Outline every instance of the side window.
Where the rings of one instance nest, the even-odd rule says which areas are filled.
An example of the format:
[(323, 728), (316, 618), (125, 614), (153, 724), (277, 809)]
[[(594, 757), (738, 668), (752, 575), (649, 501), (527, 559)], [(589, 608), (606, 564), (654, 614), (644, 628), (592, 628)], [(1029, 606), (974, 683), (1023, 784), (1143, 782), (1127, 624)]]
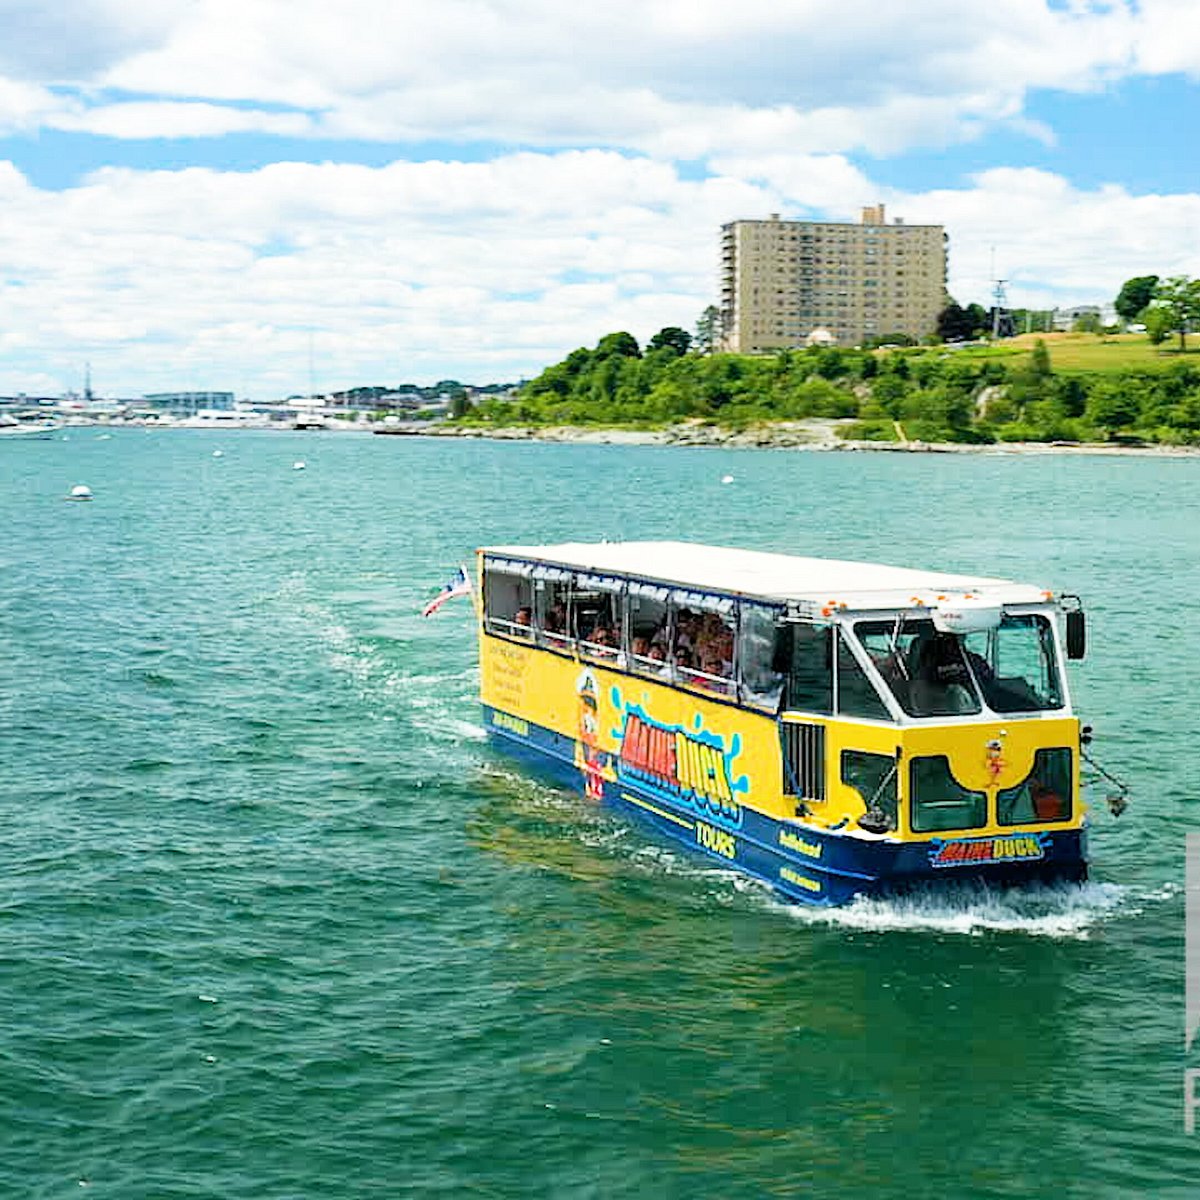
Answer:
[(533, 581), (527, 577), (490, 570), (485, 573), (484, 588), (485, 625), (489, 633), (531, 640), (533, 632)]
[(737, 660), (742, 699), (747, 703), (772, 713), (778, 710), (785, 678), (775, 662), (780, 610), (758, 604), (742, 603), (739, 616)]
[(786, 704), (787, 709), (823, 715), (833, 714), (833, 666), (832, 661), (833, 627), (807, 624), (795, 624), (790, 627), (792, 642)]
[(722, 695), (733, 695), (736, 689), (734, 669), (736, 630), (736, 610), (728, 613), (680, 607), (675, 612), (674, 627), (673, 658), (677, 680), (687, 686)]
[(868, 719), (889, 721), (891, 718), (886, 706), (853, 654), (844, 633), (838, 633), (838, 714)]
[(571, 649), (573, 638), (568, 619), (570, 588), (570, 578), (564, 574), (563, 578), (539, 580), (535, 583), (535, 593), (537, 597), (536, 616), (540, 643), (552, 649)]
[(1037, 750), (1031, 772), (1027, 779), (1015, 787), (1000, 790), (997, 795), (997, 822), (1003, 825), (1027, 824), (1069, 820), (1071, 815), (1073, 785), (1071, 752), (1067, 747)]
[(628, 600), (628, 634), (630, 641), (630, 666), (636, 672), (650, 676), (663, 676), (668, 670), (667, 658), (671, 642), (666, 588), (655, 588), (649, 584), (631, 584)]
[(577, 639), (580, 654), (598, 661), (615, 661), (621, 652), (623, 641), (623, 605), (621, 592), (595, 586), (595, 578), (580, 575), (569, 597), (568, 612), (570, 628)]
[(953, 776), (946, 755), (913, 758), (910, 767), (910, 798), (912, 827), (915, 832), (925, 832), (977, 828), (986, 822), (986, 794), (981, 791), (972, 791), (961, 786)]
[(841, 755), (841, 782), (857, 791), (863, 801), (865, 813), (858, 823), (870, 832), (882, 833), (896, 830), (898, 826), (898, 793), (896, 760), (891, 756), (846, 749)]

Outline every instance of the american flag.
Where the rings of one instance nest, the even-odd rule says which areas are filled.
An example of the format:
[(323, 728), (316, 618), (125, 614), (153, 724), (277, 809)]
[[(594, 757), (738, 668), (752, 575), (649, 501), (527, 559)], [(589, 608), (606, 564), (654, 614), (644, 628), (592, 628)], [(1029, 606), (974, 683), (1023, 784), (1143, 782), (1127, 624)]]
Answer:
[(429, 617), (435, 612), (447, 601), (457, 596), (470, 595), (472, 591), (470, 580), (464, 568), (460, 566), (455, 575), (447, 582), (439, 593), (425, 605), (422, 611), (422, 616)]

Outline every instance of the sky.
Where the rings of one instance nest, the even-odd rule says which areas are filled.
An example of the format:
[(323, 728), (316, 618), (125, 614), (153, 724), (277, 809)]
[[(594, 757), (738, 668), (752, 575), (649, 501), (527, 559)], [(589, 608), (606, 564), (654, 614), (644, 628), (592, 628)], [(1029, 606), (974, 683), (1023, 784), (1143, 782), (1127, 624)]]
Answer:
[(1006, 278), (1010, 304), (1037, 307), (1110, 301), (1129, 276), (1200, 274), (1200, 183), (1194, 147), (1200, 128), (1200, 6), (1189, 0), (921, 0), (636, 0), (570, 6), (555, 0), (182, 0), (0, 0), (0, 393), (57, 394), (82, 387), (87, 363), (98, 395), (133, 396), (160, 390), (230, 390), (254, 400), (368, 384), (516, 381), (622, 328), (643, 341), (666, 324), (690, 328), (718, 294), (719, 226), (737, 218), (857, 220), (862, 205), (884, 201), (890, 217), (945, 226), (950, 237), (949, 291), (957, 301), (989, 303), (993, 277)]

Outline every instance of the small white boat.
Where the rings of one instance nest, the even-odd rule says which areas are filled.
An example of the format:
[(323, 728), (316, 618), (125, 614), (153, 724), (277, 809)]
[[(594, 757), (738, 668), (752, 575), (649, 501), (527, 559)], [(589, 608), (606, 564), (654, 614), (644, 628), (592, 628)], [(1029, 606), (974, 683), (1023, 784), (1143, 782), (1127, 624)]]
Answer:
[(73, 501), (91, 501), (94, 495), (88, 485), (80, 484), (74, 486), (69, 494), (66, 498)]
[(7, 414), (0, 414), (0, 440), (52, 440), (57, 427), (53, 422), (44, 420), (32, 420), (20, 421)]

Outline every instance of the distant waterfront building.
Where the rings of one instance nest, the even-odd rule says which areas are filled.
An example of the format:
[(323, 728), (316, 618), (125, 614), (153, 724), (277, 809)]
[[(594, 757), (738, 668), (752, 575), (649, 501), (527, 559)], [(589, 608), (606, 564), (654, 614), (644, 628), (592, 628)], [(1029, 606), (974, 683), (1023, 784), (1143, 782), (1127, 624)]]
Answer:
[(226, 411), (234, 409), (234, 392), (180, 392), (148, 394), (143, 397), (144, 403), (156, 410), (176, 416), (193, 416), (200, 410), (219, 410)]
[(900, 333), (919, 339), (935, 332), (938, 314), (946, 304), (947, 240), (943, 225), (886, 224), (884, 204), (862, 208), (862, 223), (781, 220), (776, 213), (767, 220), (737, 220), (722, 226), (722, 347), (733, 352), (752, 353), (805, 345), (816, 330), (827, 331), (841, 346), (860, 344), (870, 338)]
[(1110, 303), (1102, 305), (1087, 304), (1064, 308), (1053, 309), (1052, 323), (1054, 331), (1072, 331), (1078, 322), (1094, 322), (1102, 326), (1117, 325), (1120, 321), (1114, 305)]

